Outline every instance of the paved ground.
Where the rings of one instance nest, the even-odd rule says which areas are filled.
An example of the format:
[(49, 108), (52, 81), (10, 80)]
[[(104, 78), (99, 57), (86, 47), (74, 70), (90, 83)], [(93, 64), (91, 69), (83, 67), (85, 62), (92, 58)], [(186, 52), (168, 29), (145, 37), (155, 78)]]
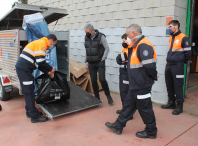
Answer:
[(184, 113), (178, 116), (172, 116), (172, 110), (162, 110), (159, 105), (154, 105), (154, 111), (156, 116), (158, 131), (157, 139), (140, 139), (135, 136), (136, 132), (144, 129), (145, 126), (140, 117), (138, 112), (135, 112), (134, 119), (128, 122), (122, 134), (123, 135), (117, 135), (105, 127), (105, 121), (114, 122), (117, 117), (116, 110), (121, 108), (121, 104), (119, 96), (120, 95), (112, 94), (114, 101), (114, 105), (109, 106), (103, 92), (100, 93), (104, 102), (100, 108), (97, 107), (60, 117), (54, 119), (54, 122), (49, 121), (45, 123), (38, 123), (34, 124), (30, 123), (30, 119), (26, 118), (24, 106), (25, 105), (23, 96), (18, 96), (17, 92), (12, 94), (12, 99), (6, 102), (0, 102), (3, 108), (3, 109), (0, 113), (0, 145), (3, 146), (70, 146), (126, 146), (166, 146), (164, 145), (173, 146), (197, 146), (198, 144), (198, 87), (197, 87), (190, 90), (189, 95), (185, 102), (184, 109), (185, 109)]
[(197, 85), (198, 85), (198, 73), (192, 73), (194, 74), (190, 74), (189, 77), (189, 87), (191, 87)]

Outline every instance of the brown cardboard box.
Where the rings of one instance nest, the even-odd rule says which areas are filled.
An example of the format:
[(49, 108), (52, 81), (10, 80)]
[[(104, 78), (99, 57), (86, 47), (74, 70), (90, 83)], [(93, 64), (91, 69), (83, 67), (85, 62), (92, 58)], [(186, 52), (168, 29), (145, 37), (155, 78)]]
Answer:
[(83, 76), (78, 77), (80, 78), (75, 78), (75, 76), (72, 77), (73, 82), (78, 85), (81, 85), (88, 77), (83, 75)]
[[(86, 76), (88, 77), (88, 82), (86, 90), (87, 92), (93, 94), (94, 92), (92, 87), (92, 83), (91, 80), (90, 75)], [(97, 77), (97, 82), (99, 87), (99, 91), (103, 89), (102, 88), (101, 84), (99, 80), (99, 74)]]
[(88, 77), (84, 82), (79, 85), (83, 90), (86, 90), (88, 83)]
[(83, 65), (82, 65), (70, 59), (70, 70), (71, 74), (72, 74), (77, 78), (78, 78), (87, 72), (86, 66), (85, 68)]

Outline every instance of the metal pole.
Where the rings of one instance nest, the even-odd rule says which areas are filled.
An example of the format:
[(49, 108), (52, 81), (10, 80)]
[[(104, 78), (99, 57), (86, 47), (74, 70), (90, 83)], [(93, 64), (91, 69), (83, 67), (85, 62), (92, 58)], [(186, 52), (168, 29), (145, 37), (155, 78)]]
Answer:
[[(190, 23), (189, 26), (187, 21), (186, 31), (190, 32), (188, 34), (191, 44), (192, 44), (193, 30), (194, 22), (194, 18), (195, 4), (196, 0), (192, 0), (191, 7), (192, 5), (191, 10), (191, 15), (186, 17), (191, 17), (190, 21), (189, 19)], [(190, 71), (190, 61), (188, 61), (187, 66), (187, 70), (185, 84), (185, 92), (184, 96), (187, 96), (188, 92), (189, 79)], [(188, 12), (190, 8), (189, 3), (188, 8)], [(188, 22), (188, 19), (187, 20)]]

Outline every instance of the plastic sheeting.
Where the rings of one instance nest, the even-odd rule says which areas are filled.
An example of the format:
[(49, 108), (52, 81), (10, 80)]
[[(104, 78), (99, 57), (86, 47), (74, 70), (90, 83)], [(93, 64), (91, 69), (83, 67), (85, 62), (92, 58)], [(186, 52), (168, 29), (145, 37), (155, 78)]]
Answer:
[[(27, 32), (28, 36), (28, 41), (29, 43), (35, 40), (37, 40), (43, 37), (45, 37), (50, 34), (50, 32), (47, 24), (44, 18), (41, 13), (35, 13), (37, 14), (25, 15), (23, 21), (23, 26), (22, 24), (23, 29)], [(57, 67), (56, 70), (57, 72), (58, 68), (57, 59), (56, 47), (55, 46), (51, 49), (48, 49), (46, 52), (46, 56), (45, 58), (47, 63), (54, 67)], [(35, 79), (39, 76), (43, 74), (44, 73), (37, 69), (35, 69), (33, 74), (35, 78)], [(37, 87), (35, 83), (35, 94), (37, 94)]]

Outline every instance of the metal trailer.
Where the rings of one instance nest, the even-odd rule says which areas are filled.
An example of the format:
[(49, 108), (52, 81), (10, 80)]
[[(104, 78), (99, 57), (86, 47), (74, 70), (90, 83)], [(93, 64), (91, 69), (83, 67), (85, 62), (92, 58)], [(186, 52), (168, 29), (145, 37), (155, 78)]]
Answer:
[[(67, 15), (68, 15), (66, 9), (58, 9), (47, 7), (22, 4), (18, 4), (13, 8), (11, 9), (9, 13), (4, 16), (0, 21), (0, 100), (5, 101), (10, 99), (10, 92), (15, 88), (19, 89), (19, 94), (22, 95), (22, 91), (16, 72), (15, 65), (24, 47), (28, 44), (28, 40), (27, 33), (22, 29), (23, 15), (33, 14), (39, 12), (43, 15), (47, 23), (49, 24), (60, 19)], [(88, 108), (96, 106), (101, 106), (102, 102), (85, 91), (70, 81), (69, 46), (69, 31), (56, 31), (51, 33), (56, 35), (58, 40), (56, 47), (57, 47), (57, 52), (58, 70), (63, 73), (67, 74), (68, 80), (69, 85), (71, 90), (71, 95), (70, 99), (64, 102), (57, 102), (45, 104), (37, 104), (46, 114), (53, 122), (53, 118), (59, 116), (67, 114)]]

